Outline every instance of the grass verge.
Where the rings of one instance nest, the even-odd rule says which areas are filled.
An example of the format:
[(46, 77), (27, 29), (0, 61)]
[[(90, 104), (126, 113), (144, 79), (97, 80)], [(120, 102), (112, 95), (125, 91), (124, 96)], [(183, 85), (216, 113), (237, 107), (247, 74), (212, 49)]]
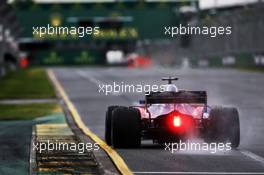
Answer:
[(243, 71), (256, 72), (264, 73), (264, 67), (250, 67), (246, 68), (238, 68)]
[(54, 88), (53, 87), (47, 76), (46, 71), (40, 68), (31, 68), (29, 69), (21, 70), (14, 72), (9, 73), (9, 74), (1, 79), (0, 80), (0, 99), (21, 99), (48, 98), (54, 98), (56, 97)]
[(39, 104), (34, 104), (12, 105), (9, 104), (5, 105), (0, 105), (0, 120), (28, 120), (33, 119), (47, 115), (53, 114), (57, 112), (61, 112), (61, 109), (59, 105), (55, 103), (43, 103)]

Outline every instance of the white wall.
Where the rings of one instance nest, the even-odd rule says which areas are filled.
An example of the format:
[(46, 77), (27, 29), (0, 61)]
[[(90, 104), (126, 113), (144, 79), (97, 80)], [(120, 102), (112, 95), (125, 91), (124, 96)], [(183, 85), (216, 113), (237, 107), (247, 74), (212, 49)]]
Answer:
[(258, 2), (260, 0), (198, 0), (201, 2), (199, 2), (201, 10), (202, 9), (206, 9), (216, 7), (227, 7), (236, 5), (240, 5), (252, 3)]

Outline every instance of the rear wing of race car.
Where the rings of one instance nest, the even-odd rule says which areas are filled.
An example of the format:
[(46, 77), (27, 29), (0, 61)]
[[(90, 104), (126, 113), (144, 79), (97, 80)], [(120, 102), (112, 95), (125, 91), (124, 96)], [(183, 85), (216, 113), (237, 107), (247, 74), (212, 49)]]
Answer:
[[(206, 91), (184, 91), (182, 90), (178, 92), (152, 92), (148, 95), (145, 96), (145, 100), (144, 103), (147, 104), (155, 104), (174, 103), (184, 103), (203, 104), (207, 104), (207, 96)], [(142, 101), (141, 103), (143, 103)]]

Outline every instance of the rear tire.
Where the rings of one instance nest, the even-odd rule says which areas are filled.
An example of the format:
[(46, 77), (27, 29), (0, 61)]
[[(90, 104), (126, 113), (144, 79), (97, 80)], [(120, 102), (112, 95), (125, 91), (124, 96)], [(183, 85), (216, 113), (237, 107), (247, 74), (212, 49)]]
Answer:
[(135, 108), (119, 107), (113, 111), (112, 122), (112, 130), (111, 134), (112, 143), (113, 147), (118, 148), (133, 148), (140, 147), (141, 141), (141, 129), (140, 124), (141, 118), (139, 110)]
[(109, 106), (106, 112), (105, 123), (105, 140), (108, 145), (111, 146), (112, 142), (111, 141), (111, 132), (112, 128), (111, 130), (112, 126), (111, 128), (112, 118), (113, 110), (119, 107), (120, 106)]
[(240, 131), (239, 120), (239, 116), (238, 112), (236, 108), (216, 107), (218, 108), (214, 108), (210, 111), (210, 115), (209, 118), (211, 118), (209, 127), (207, 131), (207, 134), (205, 139), (210, 142), (230, 142), (232, 148), (236, 148), (239, 146), (240, 140)]

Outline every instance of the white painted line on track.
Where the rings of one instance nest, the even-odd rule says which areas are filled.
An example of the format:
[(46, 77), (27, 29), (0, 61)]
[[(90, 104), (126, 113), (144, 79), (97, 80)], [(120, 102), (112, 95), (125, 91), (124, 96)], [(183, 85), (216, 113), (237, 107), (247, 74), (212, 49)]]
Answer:
[[(87, 79), (91, 82), (95, 84), (99, 87), (102, 85), (103, 85), (107, 84), (103, 82), (97, 79), (96, 79), (92, 76), (88, 74), (87, 74), (83, 71), (77, 70), (79, 71), (76, 71), (78, 75), (79, 75), (83, 78)], [(118, 92), (110, 92), (110, 94), (114, 96), (118, 96), (122, 94)]]
[(79, 71), (76, 71), (78, 75), (79, 75), (84, 78), (87, 79), (93, 83), (99, 86), (99, 85), (104, 84), (103, 82), (97, 79), (96, 79), (90, 75), (85, 73), (86, 72), (82, 71), (78, 70)]
[[(200, 174), (205, 175), (209, 174), (222, 175), (228, 174), (233, 175), (244, 175), (255, 174), (264, 175), (264, 172), (164, 172), (146, 171), (135, 171), (134, 174)], [(260, 163), (264, 166), (264, 158), (253, 153), (249, 151), (243, 150), (239, 150), (239, 152), (248, 157)]]
[(260, 163), (264, 166), (264, 158), (249, 151), (245, 150), (241, 150), (238, 152), (240, 152), (244, 155)]

